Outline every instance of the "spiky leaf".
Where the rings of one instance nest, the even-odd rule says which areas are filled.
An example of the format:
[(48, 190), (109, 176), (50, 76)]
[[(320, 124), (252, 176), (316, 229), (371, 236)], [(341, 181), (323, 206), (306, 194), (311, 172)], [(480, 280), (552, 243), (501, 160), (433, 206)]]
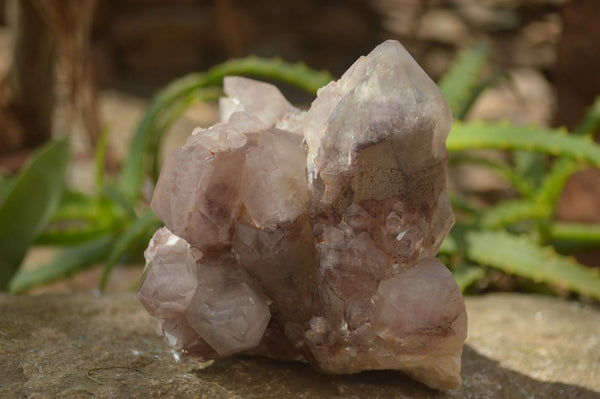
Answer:
[(529, 200), (525, 200), (517, 199), (518, 200), (505, 201), (487, 209), (481, 213), (479, 222), (482, 227), (494, 229), (507, 226), (523, 220), (544, 218), (548, 215), (549, 209), (544, 204), (540, 204)]
[(498, 269), (508, 273), (525, 277), (539, 283), (543, 283), (569, 290), (600, 300), (600, 274), (598, 270), (581, 265), (571, 258), (557, 254), (551, 247), (542, 247), (530, 241), (524, 236), (517, 236), (504, 231), (493, 231), (477, 230), (458, 225), (454, 228), (442, 247), (441, 251), (452, 253), (459, 252), (473, 262)]
[(458, 151), (470, 149), (487, 149), (524, 150), (569, 158), (580, 162), (584, 162), (600, 168), (600, 145), (594, 143), (589, 139), (579, 136), (567, 135), (564, 131), (555, 129), (540, 129), (532, 127), (523, 127), (511, 125), (507, 123), (469, 123), (455, 122), (447, 139), (447, 147), (449, 151)]

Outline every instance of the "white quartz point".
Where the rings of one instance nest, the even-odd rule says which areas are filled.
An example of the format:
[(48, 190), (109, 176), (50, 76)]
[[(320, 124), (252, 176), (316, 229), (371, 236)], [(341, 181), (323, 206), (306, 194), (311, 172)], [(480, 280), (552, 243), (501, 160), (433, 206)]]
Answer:
[(238, 111), (245, 111), (252, 115), (256, 116), (268, 126), (274, 126), (289, 110), (293, 108), (281, 93), (278, 88), (270, 84), (246, 78), (234, 76), (224, 77), (224, 90), (228, 97), (220, 101), (221, 111), (221, 120), (228, 120), (232, 113)]
[(266, 300), (260, 289), (243, 269), (238, 267), (233, 257), (227, 254), (220, 257), (200, 261), (198, 272), (198, 288), (191, 302), (186, 315), (189, 324), (221, 357), (252, 348), (258, 345), (264, 333), (270, 318), (270, 312)]
[(195, 292), (198, 283), (196, 275), (196, 261), (190, 250), (189, 244), (182, 239), (174, 235), (166, 228), (161, 228), (155, 233), (145, 254), (147, 262), (137, 295), (138, 298), (151, 315), (160, 318), (169, 319), (181, 317), (187, 308)]
[[(417, 170), (433, 158), (442, 160), (446, 158), (445, 142), (451, 123), (451, 113), (439, 89), (402, 46), (398, 42), (389, 40), (376, 47), (368, 56), (359, 58), (339, 81), (331, 83), (320, 91), (305, 119), (305, 135), (309, 150), (308, 165), (311, 183), (320, 173), (322, 179), (327, 180), (327, 175), (345, 174), (354, 167), (357, 155), (361, 150), (379, 142), (384, 142), (393, 147), (398, 169), (405, 173)], [(328, 187), (337, 191), (340, 187)]]
[(192, 328), (184, 317), (172, 319), (158, 319), (156, 327), (156, 332), (164, 337), (164, 341), (179, 351), (184, 348), (188, 348), (198, 343), (200, 338), (197, 332)]

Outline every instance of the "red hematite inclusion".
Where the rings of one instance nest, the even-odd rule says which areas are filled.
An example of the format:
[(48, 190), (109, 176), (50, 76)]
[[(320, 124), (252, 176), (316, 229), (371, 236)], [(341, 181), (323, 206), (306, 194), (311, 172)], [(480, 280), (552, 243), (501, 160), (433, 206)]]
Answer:
[(225, 78), (224, 86), (227, 97), (221, 100), (221, 122), (207, 129), (196, 129), (183, 147), (169, 157), (160, 175), (151, 206), (166, 226), (156, 232), (145, 254), (148, 261), (137, 297), (158, 321), (157, 330), (173, 347), (205, 360), (241, 352), (262, 355), (278, 359), (308, 362), (323, 373), (354, 373), (371, 369), (399, 369), (431, 387), (441, 389), (456, 388), (460, 383), (460, 361), (468, 323), (461, 293), (449, 270), (434, 256), (455, 220), (445, 189), (447, 152), (444, 144), (451, 124), (451, 113), (436, 86), (398, 42), (388, 40), (352, 65), (339, 81), (324, 86), (307, 112), (292, 107), (275, 86), (239, 77)]

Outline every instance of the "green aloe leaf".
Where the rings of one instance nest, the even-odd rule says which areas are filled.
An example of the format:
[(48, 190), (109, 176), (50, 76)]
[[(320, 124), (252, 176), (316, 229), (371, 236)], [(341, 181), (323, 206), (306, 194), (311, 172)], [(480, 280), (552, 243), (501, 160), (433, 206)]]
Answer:
[(507, 273), (517, 275), (528, 278), (538, 283), (543, 283), (569, 290), (600, 300), (600, 274), (598, 270), (581, 265), (571, 258), (557, 254), (551, 247), (543, 247), (530, 241), (524, 236), (517, 236), (504, 231), (495, 231), (477, 230), (458, 225), (457, 224), (445, 241), (440, 251), (448, 253), (460, 252), (472, 262), (501, 270)]
[(530, 200), (514, 199), (516, 200), (505, 201), (501, 202), (494, 206), (487, 209), (480, 214), (479, 218), (480, 226), (492, 229), (509, 226), (517, 222), (530, 219), (535, 220), (544, 218), (548, 215), (549, 209), (542, 204)]
[[(545, 202), (554, 206), (558, 200), (569, 177), (576, 172), (581, 170), (582, 166), (571, 159), (560, 158), (555, 161), (550, 171), (542, 181), (538, 196), (540, 201)], [(587, 112), (580, 125), (575, 129), (574, 134), (581, 137), (591, 137), (594, 132), (600, 127), (600, 95)]]
[(66, 191), (61, 202), (43, 231), (36, 239), (35, 244), (52, 245), (71, 245), (86, 242), (103, 235), (111, 231), (118, 230), (122, 222), (122, 214), (112, 201), (106, 198), (96, 197), (91, 197), (80, 192)]
[(49, 283), (91, 266), (102, 259), (106, 257), (113, 243), (113, 238), (110, 234), (97, 238), (88, 242), (64, 248), (57, 252), (51, 261), (36, 268), (31, 270), (20, 270), (10, 284), (9, 288), (11, 292), (16, 293), (23, 292), (35, 287)]
[(468, 109), (466, 105), (470, 105), (474, 102), (473, 93), (482, 91), (477, 89), (481, 75), (486, 64), (489, 54), (489, 48), (485, 43), (480, 43), (463, 50), (459, 57), (453, 64), (448, 72), (443, 76), (438, 85), (452, 111), (453, 115), (459, 118), (467, 113)]
[(568, 222), (554, 222), (549, 228), (548, 236), (550, 240), (553, 244), (560, 252), (575, 253), (600, 247), (600, 224)]
[(65, 138), (49, 143), (37, 151), (19, 175), (0, 205), (0, 291), (6, 290), (10, 281), (19, 268), (22, 261), (30, 246), (46, 225), (59, 202), (64, 189), (64, 177), (70, 156), (70, 150), (69, 139)]
[(122, 193), (118, 188), (111, 184), (107, 184), (104, 188), (103, 193), (104, 197), (109, 200), (112, 201), (113, 205), (117, 206), (122, 212), (128, 220), (132, 220), (137, 218), (137, 213), (135, 208), (136, 204)]
[(4, 199), (12, 184), (12, 180), (5, 176), (1, 174), (0, 175), (0, 204), (3, 203)]
[(469, 123), (455, 122), (447, 139), (447, 147), (449, 151), (458, 151), (470, 149), (487, 149), (524, 150), (569, 158), (581, 162), (587, 163), (596, 167), (600, 167), (600, 146), (589, 139), (581, 136), (567, 135), (563, 130), (542, 129), (531, 127), (522, 127), (511, 125), (507, 123)]
[(575, 134), (583, 136), (590, 136), (594, 134), (600, 126), (600, 96), (597, 96), (594, 101), (594, 102), (587, 111), (584, 117), (580, 123), (575, 130), (574, 133)]
[(535, 152), (518, 150), (513, 153), (514, 170), (520, 177), (524, 183), (532, 187), (537, 188), (542, 184), (542, 181), (547, 172), (547, 155)]

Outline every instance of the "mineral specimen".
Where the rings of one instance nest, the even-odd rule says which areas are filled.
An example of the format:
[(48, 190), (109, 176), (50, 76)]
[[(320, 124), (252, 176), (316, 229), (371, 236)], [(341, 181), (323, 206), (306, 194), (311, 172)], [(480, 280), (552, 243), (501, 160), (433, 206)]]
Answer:
[(137, 296), (150, 313), (158, 319), (157, 330), (173, 347), (206, 360), (241, 352), (308, 362), (318, 370), (330, 373), (354, 373), (371, 369), (399, 369), (431, 387), (441, 389), (456, 388), (460, 383), (460, 364), (467, 320), (462, 295), (450, 272), (435, 256), (454, 219), (445, 189), (447, 156), (445, 142), (451, 123), (451, 114), (439, 90), (399, 43), (388, 40), (353, 64), (340, 80), (323, 87), (307, 113), (294, 108), (274, 86), (240, 77), (229, 77), (223, 82), (227, 97), (221, 100), (221, 122), (207, 129), (196, 129), (183, 147), (170, 156), (161, 173), (151, 205), (166, 227), (157, 231), (145, 253), (147, 263)]

